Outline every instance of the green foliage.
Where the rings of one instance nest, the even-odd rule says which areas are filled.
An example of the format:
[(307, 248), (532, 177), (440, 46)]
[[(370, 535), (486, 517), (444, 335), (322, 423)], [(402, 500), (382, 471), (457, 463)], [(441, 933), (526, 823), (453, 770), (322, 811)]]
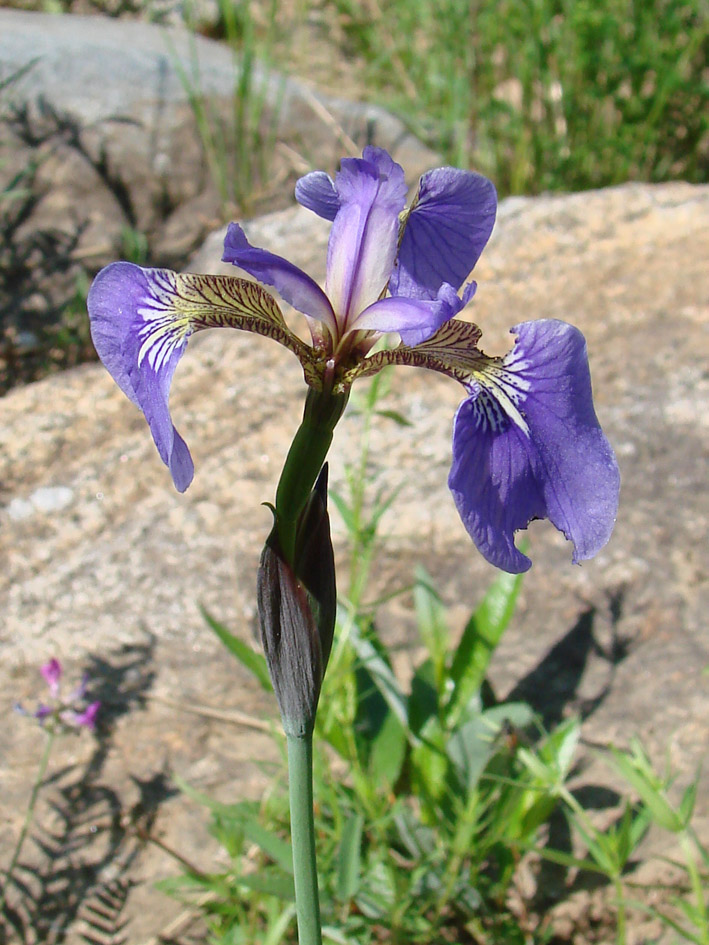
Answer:
[[(393, 667), (394, 655), (377, 630), (382, 600), (367, 600), (379, 542), (377, 529), (395, 497), (378, 486), (369, 456), (372, 418), (403, 422), (378, 406), (390, 383), (387, 374), (377, 376), (353, 404), (361, 432), (358, 462), (346, 471), (346, 489), (333, 498), (348, 532), (351, 564), (348, 591), (340, 606), (335, 642), (322, 693), (315, 734), (314, 796), (324, 940), (344, 944), (468, 942), (540, 945), (552, 935), (543, 921), (509, 905), (520, 861), (532, 851), (572, 874), (587, 871), (601, 877), (613, 889), (617, 945), (625, 944), (629, 909), (649, 911), (687, 941), (709, 945), (706, 895), (709, 856), (690, 828), (698, 784), (691, 784), (675, 807), (668, 793), (672, 778), (657, 776), (639, 742), (627, 753), (609, 749), (608, 760), (640, 799), (636, 804), (626, 798), (615, 820), (600, 828), (570, 789), (581, 725), (574, 717), (545, 733), (527, 704), (498, 702), (487, 677), (492, 657), (513, 617), (522, 578), (503, 574), (491, 584), (456, 639), (432, 577), (419, 566), (412, 584), (388, 595), (411, 595), (417, 635), (409, 652), (420, 653), (405, 687)], [(209, 893), (203, 906), (215, 943), (296, 942), (287, 811), (284, 787), (278, 779), (262, 804), (221, 805), (190, 792), (211, 810), (212, 830), (230, 857), (228, 870), (216, 875), (189, 875), (164, 887), (181, 896)], [(628, 883), (640, 844), (652, 822), (680, 837), (689, 896), (679, 894), (665, 911), (628, 898)], [(269, 689), (264, 660), (206, 613), (209, 624), (236, 658)], [(566, 815), (575, 843), (568, 849), (545, 848), (539, 838), (558, 808)]]
[(709, 47), (709, 20), (704, 0), (521, 0), (453, 0), (380, 3), (376, 0), (335, 0), (352, 54), (365, 63), (365, 79), (454, 165), (474, 167), (492, 176), (501, 193), (535, 193), (554, 189), (576, 190), (634, 180), (658, 181), (679, 178), (704, 182), (709, 165), (709, 89), (705, 68)]
[[(277, 110), (267, 107), (268, 84), (266, 71), (272, 56), (271, 46), (275, 35), (276, 3), (272, 2), (267, 6), (268, 29), (257, 32), (251, 0), (217, 0), (219, 13), (217, 31), (232, 51), (234, 64), (234, 91), (230, 110), (226, 113), (203, 91), (196, 43), (192, 44), (189, 68), (185, 68), (176, 52), (172, 50), (173, 63), (185, 91), (194, 116), (209, 172), (219, 194), (225, 218), (229, 218), (237, 209), (241, 213), (248, 212), (257, 190), (268, 178), (269, 158), (275, 147)], [(190, 25), (189, 4), (186, 8), (186, 23)]]

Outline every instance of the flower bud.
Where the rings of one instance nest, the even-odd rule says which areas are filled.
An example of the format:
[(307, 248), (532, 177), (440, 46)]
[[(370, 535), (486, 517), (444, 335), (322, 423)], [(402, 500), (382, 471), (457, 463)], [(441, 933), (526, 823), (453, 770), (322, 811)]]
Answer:
[(258, 604), (263, 647), (286, 734), (300, 738), (312, 732), (322, 683), (332, 644), (336, 609), (335, 569), (327, 507), (327, 463), (321, 472), (298, 522), (294, 566), (288, 563), (280, 546), (277, 527), (273, 528), (262, 553), (258, 575)]

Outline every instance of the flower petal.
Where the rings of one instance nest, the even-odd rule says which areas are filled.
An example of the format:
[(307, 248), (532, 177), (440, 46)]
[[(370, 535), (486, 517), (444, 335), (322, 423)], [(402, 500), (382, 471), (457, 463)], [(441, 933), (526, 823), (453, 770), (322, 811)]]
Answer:
[(337, 317), (340, 336), (350, 329), (351, 320), (380, 297), (389, 280), (396, 255), (398, 230), (398, 218), (406, 199), (406, 187), (403, 170), (383, 149), (365, 148), (363, 159), (343, 159), (335, 184), (340, 207), (331, 230), (328, 247), (326, 291)]
[(76, 727), (84, 727), (90, 730), (94, 730), (96, 726), (96, 719), (101, 706), (100, 701), (93, 701), (81, 712), (70, 710), (62, 714), (63, 721)]
[(188, 337), (194, 329), (189, 315), (179, 311), (176, 274), (166, 270), (144, 269), (127, 262), (116, 262), (101, 270), (92, 284), (87, 301), (93, 342), (101, 360), (123, 391), (144, 413), (160, 456), (171, 471), (176, 488), (181, 492), (185, 491), (193, 478), (193, 465), (189, 450), (172, 423), (168, 405), (169, 389), (175, 369), (186, 347)]
[(400, 297), (390, 297), (377, 301), (364, 310), (352, 325), (352, 330), (373, 330), (381, 332), (398, 332), (404, 345), (414, 346), (422, 343), (432, 337), (439, 328), (457, 314), (472, 297), (476, 285), (471, 282), (460, 299), (451, 285), (441, 286), (436, 300), (423, 300)]
[(40, 667), (40, 672), (48, 686), (52, 695), (55, 698), (58, 694), (63, 670), (61, 664), (56, 658), (53, 658)]
[(299, 268), (282, 257), (251, 245), (241, 227), (232, 223), (228, 228), (224, 245), (223, 261), (236, 265), (266, 284), (274, 287), (285, 300), (297, 310), (324, 323), (335, 337), (336, 333), (335, 319), (331, 304), (326, 295), (314, 280)]
[(273, 297), (259, 285), (251, 281), (228, 276), (181, 274), (161, 269), (144, 269), (128, 262), (118, 262), (103, 269), (94, 280), (87, 300), (93, 341), (101, 360), (124, 392), (144, 413), (161, 457), (168, 466), (178, 491), (184, 491), (191, 482), (194, 469), (188, 448), (172, 424), (168, 404), (170, 386), (174, 372), (192, 332), (202, 328), (229, 327), (252, 331), (272, 338), (296, 353), (307, 369), (308, 347), (289, 330)]
[(295, 197), (300, 204), (325, 219), (333, 222), (340, 206), (340, 202), (336, 192), (334, 183), (328, 174), (323, 171), (313, 171), (298, 180), (295, 187)]
[(456, 414), (453, 441), (453, 462), (448, 482), (461, 518), (479, 550), (493, 565), (514, 573), (527, 570), (532, 563), (514, 546), (514, 533), (536, 518), (547, 518), (574, 543), (574, 563), (594, 556), (608, 541), (615, 521), (619, 489), (619, 472), (613, 451), (599, 425), (593, 407), (590, 375), (583, 335), (570, 325), (552, 319), (524, 323), (512, 329), (518, 340), (511, 352), (499, 362), (489, 362)]
[(496, 215), (497, 199), (494, 185), (480, 174), (444, 166), (422, 175), (417, 197), (406, 221), (396, 266), (389, 285), (391, 294), (422, 298), (435, 298), (441, 284), (448, 282), (458, 290), (474, 267), (492, 232)]

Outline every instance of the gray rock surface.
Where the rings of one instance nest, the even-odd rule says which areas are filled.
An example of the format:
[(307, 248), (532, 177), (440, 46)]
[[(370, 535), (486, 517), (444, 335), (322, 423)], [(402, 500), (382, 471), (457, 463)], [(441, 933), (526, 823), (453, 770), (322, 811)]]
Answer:
[[(277, 755), (269, 738), (255, 728), (224, 723), (199, 708), (246, 712), (262, 722), (274, 709), (240, 667), (226, 659), (198, 613), (200, 602), (246, 639), (253, 631), (256, 564), (271, 518), (261, 502), (271, 500), (283, 458), (299, 419), (304, 388), (299, 366), (290, 354), (260, 338), (214, 331), (192, 339), (173, 386), (173, 416), (195, 455), (196, 479), (184, 497), (175, 493), (140, 415), (96, 364), (10, 392), (0, 404), (0, 677), (0, 758), (0, 849), (6, 850), (17, 831), (41, 740), (10, 708), (18, 697), (28, 703), (42, 691), (36, 667), (51, 656), (62, 658), (75, 673), (88, 666), (103, 679), (110, 724), (99, 752), (85, 740), (64, 742), (55, 765), (91, 763), (91, 784), (124, 810), (139, 798), (139, 786), (170, 770), (224, 800), (258, 795), (273, 773), (263, 765)], [(490, 245), (475, 272), (480, 286), (470, 314), (484, 328), (484, 348), (495, 354), (509, 344), (508, 328), (525, 318), (560, 317), (578, 324), (588, 339), (597, 412), (617, 451), (623, 477), (620, 515), (612, 541), (594, 561), (572, 567), (569, 547), (547, 522), (529, 529), (533, 567), (525, 581), (519, 610), (494, 662), (493, 679), (500, 694), (514, 691), (534, 701), (550, 723), (568, 710), (585, 713), (584, 734), (590, 742), (623, 744), (639, 733), (659, 763), (667, 756), (685, 784), (706, 752), (709, 729), (709, 643), (706, 624), (709, 602), (707, 464), (709, 374), (709, 188), (677, 184), (652, 187), (631, 185), (579, 195), (505, 201)], [(452, 416), (463, 391), (442, 377), (403, 369), (396, 373), (386, 406), (403, 412), (414, 424), (403, 430), (382, 419), (373, 433), (373, 479), (401, 491), (382, 525), (388, 539), (375, 568), (374, 594), (404, 584), (419, 561), (433, 574), (458, 629), (494, 572), (475, 552), (460, 523), (446, 488)], [(323, 277), (327, 226), (298, 207), (250, 223), (249, 237)], [(203, 864), (211, 862), (200, 810), (181, 797), (161, 804), (156, 821), (160, 836)], [(166, 926), (176, 907), (143, 884), (130, 891), (130, 942), (139, 942)], [(399, 668), (404, 674), (412, 657), (413, 619), (406, 598), (383, 608), (380, 623), (387, 640), (407, 643)], [(335, 484), (342, 486), (344, 463), (356, 456), (358, 420), (348, 414), (338, 429), (330, 467)], [(129, 875), (144, 881), (174, 869), (169, 861), (149, 849), (130, 862)], [(593, 761), (584, 779), (610, 784), (609, 771)], [(98, 875), (109, 881), (120, 857), (105, 852)], [(336, 553), (344, 569), (344, 532), (335, 514)], [(709, 812), (706, 790), (699, 797), (700, 827)], [(212, 242), (207, 254), (216, 265), (220, 248)]]

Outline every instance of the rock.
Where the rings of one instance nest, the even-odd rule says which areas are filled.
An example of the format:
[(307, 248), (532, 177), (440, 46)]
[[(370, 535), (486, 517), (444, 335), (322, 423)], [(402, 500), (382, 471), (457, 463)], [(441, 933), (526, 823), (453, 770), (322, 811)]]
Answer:
[[(109, 722), (101, 749), (64, 746), (56, 756), (57, 769), (70, 750), (78, 765), (90, 763), (92, 799), (103, 785), (121, 810), (143, 797), (164, 798), (161, 776), (172, 771), (224, 801), (258, 795), (264, 784), (263, 760), (277, 757), (272, 741), (257, 728), (276, 708), (214, 641), (199, 611), (200, 603), (246, 640), (254, 634), (255, 568), (271, 515), (260, 503), (271, 500), (284, 455), (300, 417), (304, 389), (299, 365), (291, 355), (262, 338), (214, 331), (194, 338), (178, 370), (172, 396), (173, 416), (195, 455), (196, 479), (184, 497), (174, 491), (143, 420), (98, 364), (14, 390), (3, 399), (0, 439), (0, 611), (3, 615), (0, 714), (20, 698), (28, 705), (40, 692), (37, 666), (51, 656), (101, 677)], [(483, 347), (495, 354), (510, 344), (508, 329), (521, 320), (551, 316), (573, 321), (587, 336), (598, 415), (618, 454), (624, 484), (615, 536), (595, 560), (573, 567), (568, 544), (548, 523), (535, 522), (529, 531), (534, 566), (525, 580), (519, 609), (493, 663), (493, 682), (500, 695), (512, 693), (531, 700), (551, 725), (570, 710), (585, 714), (584, 735), (592, 743), (624, 745), (639, 733), (661, 768), (666, 754), (678, 774), (677, 791), (694, 773), (707, 748), (709, 709), (708, 574), (709, 504), (706, 487), (709, 332), (709, 188), (678, 183), (503, 202), (493, 238), (476, 271), (479, 288), (470, 314), (484, 328)], [(433, 575), (458, 630), (495, 572), (475, 552), (458, 519), (446, 487), (452, 418), (463, 389), (437, 375), (397, 371), (385, 406), (402, 412), (413, 424), (403, 429), (382, 418), (372, 430), (372, 483), (401, 490), (381, 526), (387, 541), (376, 560), (372, 594), (406, 585), (419, 562)], [(40, 745), (25, 719), (17, 718), (0, 728), (0, 755), (11, 761), (0, 773), (0, 848), (7, 850), (17, 833)], [(249, 223), (249, 238), (323, 277), (327, 225), (298, 207)], [(130, 941), (142, 941), (166, 925), (175, 907), (150, 889), (149, 881), (174, 867), (154, 851), (144, 850), (126, 873), (145, 882), (130, 893)], [(160, 837), (203, 865), (214, 865), (202, 831), (204, 813), (184, 798), (172, 797), (157, 806)], [(379, 624), (385, 639), (406, 644), (399, 668), (404, 674), (416, 654), (410, 601), (403, 597), (381, 608)], [(343, 489), (345, 463), (356, 458), (359, 421), (350, 412), (338, 429), (331, 459), (332, 484)], [(71, 503), (22, 517), (11, 512), (45, 488), (71, 490)], [(253, 716), (253, 728), (231, 726), (209, 714), (237, 710)], [(337, 557), (344, 576), (347, 546), (342, 524), (333, 513)], [(584, 773), (585, 782), (613, 784), (608, 771), (596, 760)], [(698, 799), (700, 825), (709, 814), (709, 792)], [(220, 259), (219, 239), (208, 244), (212, 263)], [(130, 852), (124, 843), (112, 862)]]

